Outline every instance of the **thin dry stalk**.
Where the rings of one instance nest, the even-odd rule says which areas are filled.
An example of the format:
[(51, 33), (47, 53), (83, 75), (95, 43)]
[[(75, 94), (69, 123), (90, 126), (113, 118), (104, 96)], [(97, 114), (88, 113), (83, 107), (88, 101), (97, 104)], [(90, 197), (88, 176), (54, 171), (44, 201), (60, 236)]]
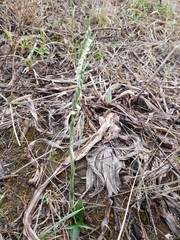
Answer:
[(118, 239), (116, 240), (121, 240), (122, 238), (123, 233), (125, 230), (125, 226), (129, 210), (130, 204), (130, 203), (134, 189), (136, 181), (137, 180), (140, 168), (140, 164), (139, 167), (133, 182), (129, 196), (127, 204), (126, 209), (123, 220), (120, 231), (118, 237)]

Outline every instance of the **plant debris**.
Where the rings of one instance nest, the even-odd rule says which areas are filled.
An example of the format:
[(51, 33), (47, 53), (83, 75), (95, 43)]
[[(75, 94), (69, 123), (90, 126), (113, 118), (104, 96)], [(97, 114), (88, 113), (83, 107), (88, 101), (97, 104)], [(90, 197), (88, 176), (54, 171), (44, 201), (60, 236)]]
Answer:
[[(44, 1), (16, 1), (6, 0), (0, 3), (1, 16), (0, 21), (0, 146), (0, 203), (0, 239), (27, 239), (38, 240), (49, 227), (52, 232), (45, 239), (70, 239), (69, 230), (71, 226), (70, 218), (58, 225), (52, 226), (72, 213), (69, 204), (69, 169), (70, 165), (69, 148), (69, 126), (72, 108), (72, 99), (77, 87), (76, 72), (80, 46), (88, 26), (92, 29), (93, 46), (88, 53), (81, 96), (78, 101), (78, 113), (75, 120), (74, 135), (74, 153), (76, 166), (75, 185), (75, 199), (81, 196), (85, 205), (97, 206), (93, 210), (85, 208), (84, 220), (88, 226), (82, 228), (79, 239), (175, 239), (180, 236), (180, 159), (180, 87), (179, 83), (180, 73), (180, 63), (179, 58), (180, 50), (179, 39), (180, 33), (179, 2), (162, 1), (161, 5), (154, 1), (97, 1)], [(85, 165), (80, 166), (84, 160)]]

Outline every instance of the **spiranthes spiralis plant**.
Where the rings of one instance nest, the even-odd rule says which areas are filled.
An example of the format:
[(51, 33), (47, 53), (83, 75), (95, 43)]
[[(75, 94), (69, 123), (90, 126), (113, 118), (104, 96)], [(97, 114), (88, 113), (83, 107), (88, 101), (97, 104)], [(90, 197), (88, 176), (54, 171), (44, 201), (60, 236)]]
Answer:
[(79, 213), (75, 215), (73, 219), (73, 224), (75, 227), (71, 229), (71, 239), (75, 239), (79, 236), (80, 230), (80, 226), (84, 225), (83, 224), (82, 222), (83, 214), (83, 208), (82, 199), (80, 198), (75, 206), (74, 197), (74, 180), (75, 164), (75, 160), (73, 147), (74, 143), (74, 130), (75, 120), (78, 115), (78, 100), (81, 93), (84, 80), (84, 72), (87, 65), (85, 64), (85, 60), (88, 53), (90, 49), (90, 47), (93, 41), (90, 37), (91, 31), (90, 27), (89, 27), (82, 42), (78, 59), (76, 73), (77, 87), (74, 95), (72, 100), (72, 104), (71, 119), (69, 124), (70, 144), (69, 148), (70, 152), (71, 164), (70, 187), (70, 205), (73, 212), (82, 209), (82, 211), (78, 212)]

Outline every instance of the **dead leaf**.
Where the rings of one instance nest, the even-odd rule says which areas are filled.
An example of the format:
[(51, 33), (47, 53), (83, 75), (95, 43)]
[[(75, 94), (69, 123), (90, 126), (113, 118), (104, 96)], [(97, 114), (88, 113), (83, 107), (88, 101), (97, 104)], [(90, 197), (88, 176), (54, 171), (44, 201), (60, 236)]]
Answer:
[(177, 221), (173, 215), (166, 211), (166, 213), (164, 210), (163, 217), (164, 219), (167, 224), (171, 230), (173, 234), (177, 235), (175, 236), (180, 236), (180, 230), (179, 221)]
[(104, 235), (108, 227), (110, 212), (112, 204), (113, 203), (111, 199), (109, 198), (107, 207), (106, 208), (105, 215), (103, 220), (101, 224), (101, 231), (102, 231), (98, 239), (98, 240), (102, 240), (104, 237)]
[(0, 178), (6, 175), (5, 174), (5, 173), (3, 168), (0, 162)]
[(109, 196), (112, 196), (113, 193), (117, 195), (119, 188), (121, 184), (119, 173), (121, 169), (125, 167), (125, 165), (123, 161), (119, 161), (112, 147), (107, 146), (103, 146), (101, 147), (97, 147), (99, 148), (92, 150), (88, 155), (87, 153), (86, 158), (88, 163), (88, 167), (86, 177), (86, 192), (94, 187), (96, 187), (95, 188), (94, 192), (89, 196), (93, 197), (94, 196), (103, 190), (104, 186), (106, 186), (108, 193)]

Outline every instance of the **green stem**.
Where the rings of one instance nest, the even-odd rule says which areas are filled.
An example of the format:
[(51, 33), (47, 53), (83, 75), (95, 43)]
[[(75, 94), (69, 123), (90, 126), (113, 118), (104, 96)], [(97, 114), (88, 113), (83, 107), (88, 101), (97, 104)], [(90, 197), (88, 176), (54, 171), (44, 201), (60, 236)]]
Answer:
[(74, 125), (75, 119), (74, 121), (74, 116), (72, 116), (72, 119), (70, 123), (70, 145), (69, 149), (70, 151), (71, 165), (70, 182), (70, 205), (72, 210), (74, 211), (74, 206), (75, 208), (74, 203), (74, 178), (75, 166), (73, 145), (74, 141)]
[(84, 39), (81, 46), (80, 52), (77, 69), (76, 70), (76, 74), (77, 86), (76, 91), (72, 100), (72, 109), (71, 120), (69, 124), (70, 144), (69, 148), (71, 161), (71, 165), (70, 184), (70, 203), (72, 211), (76, 210), (75, 209), (74, 196), (74, 182), (75, 164), (75, 160), (73, 147), (74, 141), (74, 133), (75, 117), (76, 119), (78, 113), (77, 108), (78, 104), (78, 100), (81, 93), (84, 79), (84, 72), (85, 70), (84, 63), (86, 56), (87, 52), (88, 53), (90, 45), (91, 45), (92, 41), (89, 37), (91, 32), (89, 27), (89, 29), (87, 31)]

